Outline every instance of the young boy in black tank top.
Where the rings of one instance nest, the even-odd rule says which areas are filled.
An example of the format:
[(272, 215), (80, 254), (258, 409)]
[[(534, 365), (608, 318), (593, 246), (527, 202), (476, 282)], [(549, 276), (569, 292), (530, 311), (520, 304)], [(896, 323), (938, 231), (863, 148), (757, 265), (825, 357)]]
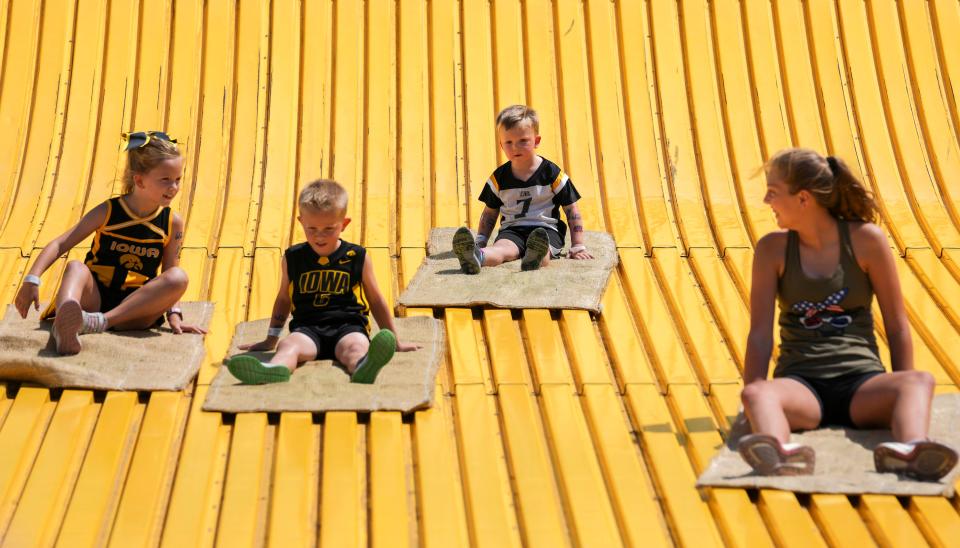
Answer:
[[(282, 261), (280, 287), (274, 305), (267, 337), (259, 343), (239, 346), (241, 350), (278, 350), (268, 364), (247, 355), (234, 356), (226, 363), (230, 372), (243, 383), (256, 384), (287, 381), (295, 368), (301, 363), (316, 359), (334, 359), (343, 364), (351, 375), (351, 382), (371, 384), (396, 351), (418, 350), (419, 345), (399, 342), (396, 338), (393, 316), (376, 283), (373, 267), (363, 247), (340, 239), (340, 234), (351, 221), (346, 216), (348, 198), (345, 189), (333, 180), (318, 180), (306, 186), (299, 196), (300, 223), (308, 240), (286, 250)], [(381, 329), (371, 340), (368, 336), (370, 329), (368, 317), (371, 311)], [(279, 336), (291, 310), (290, 334), (280, 341)]]
[[(762, 475), (798, 475), (814, 473), (815, 457), (812, 447), (788, 443), (790, 432), (832, 425), (860, 428), (890, 428), (895, 441), (879, 444), (873, 452), (877, 472), (901, 473), (922, 480), (938, 480), (950, 472), (957, 462), (956, 450), (928, 438), (934, 379), (930, 373), (914, 370), (910, 330), (893, 258), (885, 234), (874, 222), (877, 208), (871, 196), (841, 160), (804, 149), (791, 149), (779, 152), (767, 164), (767, 192), (764, 202), (770, 206), (782, 231), (769, 233), (756, 244), (750, 302), (751, 324), (745, 360), (743, 406), (754, 433), (739, 440), (738, 448), (745, 461)], [(881, 311), (891, 356), (891, 373), (884, 372), (877, 349), (870, 308), (875, 293)], [(772, 380), (766, 377), (773, 344), (772, 330), (775, 299), (780, 303), (781, 346)]]

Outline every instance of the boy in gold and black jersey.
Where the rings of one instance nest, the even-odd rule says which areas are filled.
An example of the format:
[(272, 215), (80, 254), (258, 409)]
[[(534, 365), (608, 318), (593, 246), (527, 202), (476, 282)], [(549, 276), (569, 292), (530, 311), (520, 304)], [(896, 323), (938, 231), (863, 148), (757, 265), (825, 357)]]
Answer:
[[(346, 367), (352, 382), (372, 384), (380, 370), (389, 362), (395, 351), (410, 351), (418, 349), (419, 345), (399, 342), (396, 338), (393, 316), (376, 283), (373, 267), (363, 247), (340, 239), (340, 234), (351, 221), (346, 215), (348, 197), (344, 188), (332, 180), (318, 180), (305, 187), (299, 197), (299, 220), (308, 241), (287, 248), (282, 259), (280, 288), (276, 298), (267, 337), (259, 343), (239, 346), (241, 350), (278, 350), (268, 364), (248, 355), (233, 356), (227, 363), (230, 372), (243, 383), (256, 384), (287, 381), (295, 368), (301, 363), (317, 359), (335, 359)], [(368, 315), (371, 311), (381, 330), (370, 340)], [(278, 338), (291, 311), (290, 334), (282, 340)]]

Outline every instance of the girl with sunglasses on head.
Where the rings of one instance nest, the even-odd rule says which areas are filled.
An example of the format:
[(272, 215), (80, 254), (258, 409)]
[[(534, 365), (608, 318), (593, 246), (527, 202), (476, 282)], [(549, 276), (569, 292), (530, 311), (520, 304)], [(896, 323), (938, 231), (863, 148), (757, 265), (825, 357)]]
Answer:
[(52, 332), (58, 354), (77, 354), (82, 348), (79, 335), (108, 330), (142, 330), (163, 324), (164, 314), (173, 333), (207, 333), (203, 328), (184, 323), (183, 314), (177, 304), (189, 284), (186, 272), (178, 266), (184, 231), (184, 221), (169, 206), (179, 190), (184, 161), (175, 141), (162, 132), (137, 132), (125, 135), (127, 158), (121, 196), (108, 199), (85, 214), (77, 224), (45, 246), (27, 274), (15, 298), (15, 306), (24, 319), (31, 304), (39, 311), (39, 287), (42, 275), (53, 263), (92, 233), (93, 243), (83, 262), (74, 260), (68, 261), (55, 301), (43, 312), (42, 319), (54, 318)]
[[(800, 475), (813, 473), (816, 458), (811, 447), (788, 443), (791, 431), (830, 426), (861, 428), (891, 428), (894, 441), (880, 444), (874, 451), (876, 471), (902, 473), (921, 480), (939, 480), (958, 462), (955, 450), (927, 438), (935, 379), (929, 373), (914, 370), (911, 335), (893, 257), (886, 236), (875, 223), (876, 203), (842, 160), (804, 149), (787, 149), (776, 154), (765, 166), (767, 189), (764, 202), (770, 206), (781, 229), (758, 240), (754, 258), (750, 305), (751, 324), (746, 353), (742, 402), (754, 434), (741, 438), (738, 448), (745, 461), (762, 475)], [(882, 314), (885, 334), (890, 348), (892, 372), (886, 373), (880, 361), (871, 306), (875, 294)], [(779, 302), (781, 343), (772, 380), (766, 378), (773, 345), (774, 299)]]

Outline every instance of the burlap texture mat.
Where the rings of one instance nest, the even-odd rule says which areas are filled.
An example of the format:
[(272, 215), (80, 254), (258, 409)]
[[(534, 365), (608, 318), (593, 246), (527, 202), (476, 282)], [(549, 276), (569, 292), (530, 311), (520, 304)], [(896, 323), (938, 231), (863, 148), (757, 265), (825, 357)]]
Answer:
[[(445, 332), (441, 321), (427, 317), (396, 318), (397, 334), (401, 341), (419, 343), (424, 347), (414, 352), (398, 352), (381, 371), (375, 383), (371, 385), (350, 383), (345, 369), (330, 360), (318, 360), (305, 363), (297, 368), (289, 382), (263, 385), (242, 385), (229, 372), (225, 366), (221, 366), (207, 394), (203, 409), (209, 411), (236, 412), (272, 412), (299, 411), (320, 412), (338, 410), (365, 411), (392, 410), (407, 412), (432, 405), (435, 380), (445, 348)], [(237, 346), (262, 340), (268, 328), (269, 319), (238, 324), (228, 356), (241, 353)], [(249, 352), (263, 361), (268, 361), (273, 352)], [(282, 337), (289, 333), (285, 327)]]
[(478, 275), (468, 275), (461, 272), (458, 261), (452, 251), (452, 238), (456, 228), (433, 228), (430, 233), (426, 258), (410, 283), (398, 299), (399, 304), (411, 307), (463, 307), (487, 305), (504, 308), (582, 309), (600, 313), (600, 301), (611, 271), (618, 263), (617, 251), (611, 234), (596, 232), (585, 232), (585, 245), (595, 258), (591, 260), (571, 260), (564, 257), (554, 260), (546, 268), (529, 272), (520, 271), (520, 261), (512, 261), (496, 267), (483, 267)]
[[(39, 313), (32, 308), (26, 319), (21, 319), (13, 305), (9, 305), (0, 327), (0, 379), (34, 383), (53, 388), (82, 388), (100, 390), (139, 391), (176, 391), (184, 389), (196, 375), (205, 354), (203, 336), (196, 334), (174, 335), (167, 326), (143, 331), (128, 331), (81, 335), (83, 349), (79, 354), (71, 356), (58, 356), (50, 331), (53, 322), (39, 320)], [(185, 302), (181, 305), (186, 323), (208, 327), (212, 316), (214, 305), (209, 302)]]
[[(768, 488), (805, 493), (865, 494), (916, 495), (934, 495), (950, 497), (954, 494), (954, 484), (960, 471), (960, 465), (938, 482), (925, 482), (902, 478), (895, 474), (880, 474), (875, 471), (872, 450), (880, 443), (892, 440), (890, 430), (861, 430), (838, 428), (828, 428), (792, 434), (790, 441), (811, 446), (816, 452), (815, 474), (807, 476), (781, 477), (756, 475), (735, 450), (739, 438), (750, 433), (749, 425), (741, 413), (734, 424), (727, 441), (698, 480), (697, 486)], [(930, 438), (960, 450), (960, 394), (938, 395), (934, 400), (931, 419)]]

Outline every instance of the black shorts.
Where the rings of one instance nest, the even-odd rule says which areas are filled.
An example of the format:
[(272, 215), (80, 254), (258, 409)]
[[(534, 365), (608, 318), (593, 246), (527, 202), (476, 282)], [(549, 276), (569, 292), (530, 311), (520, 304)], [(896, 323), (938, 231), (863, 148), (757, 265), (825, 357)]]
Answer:
[(291, 332), (304, 334), (313, 341), (317, 349), (317, 354), (316, 359), (336, 359), (335, 354), (336, 345), (342, 338), (351, 333), (361, 333), (369, 337), (367, 329), (363, 324), (344, 323), (333, 325), (305, 325), (293, 328)]
[[(105, 313), (115, 308), (129, 296), (140, 288), (129, 288), (118, 290), (112, 290), (100, 284), (97, 280), (96, 284), (100, 297), (100, 308), (99, 312)], [(165, 321), (163, 313), (154, 322), (153, 326), (158, 327), (163, 325)]]
[(856, 427), (851, 418), (850, 413), (851, 402), (856, 392), (864, 382), (877, 375), (884, 374), (880, 370), (864, 373), (853, 373), (826, 379), (809, 378), (796, 375), (787, 375), (781, 378), (790, 378), (804, 385), (812, 392), (819, 402), (821, 411), (821, 421), (819, 426), (829, 426)]
[[(534, 230), (541, 227), (535, 226), (511, 226), (498, 232), (495, 242), (504, 239), (512, 242), (518, 247), (521, 258), (525, 253), (527, 239)], [(564, 246), (564, 241), (557, 230), (547, 227), (543, 227), (546, 230), (551, 253), (551, 258), (557, 258)]]

